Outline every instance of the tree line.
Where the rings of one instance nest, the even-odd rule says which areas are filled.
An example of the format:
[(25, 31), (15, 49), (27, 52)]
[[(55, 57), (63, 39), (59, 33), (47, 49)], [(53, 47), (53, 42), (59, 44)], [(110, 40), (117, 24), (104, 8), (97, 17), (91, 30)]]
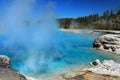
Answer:
[(107, 29), (118, 30), (119, 29), (120, 31), (120, 8), (116, 10), (111, 10), (113, 9), (109, 10), (106, 10), (105, 13), (104, 11), (102, 15), (97, 14), (99, 13), (92, 14), (88, 16), (86, 16), (75, 18), (64, 18), (58, 19), (59, 23), (60, 23), (60, 27), (66, 29), (74, 28), (75, 29), (79, 29), (80, 28), (81, 29), (86, 28), (90, 29), (88, 28), (99, 29)]

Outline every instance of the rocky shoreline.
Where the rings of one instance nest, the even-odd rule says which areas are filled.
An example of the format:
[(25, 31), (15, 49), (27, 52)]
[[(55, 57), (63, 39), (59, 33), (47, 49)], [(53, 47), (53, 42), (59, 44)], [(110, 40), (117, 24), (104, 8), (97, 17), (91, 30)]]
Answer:
[(114, 76), (103, 74), (104, 75), (100, 74), (97, 74), (90, 71), (85, 71), (84, 74), (73, 76), (75, 77), (71, 77), (57, 76), (53, 77), (49, 79), (45, 79), (48, 80), (120, 80), (120, 76)]
[(63, 74), (57, 75), (58, 76), (53, 76), (49, 78), (45, 79), (46, 80), (120, 80), (120, 64), (117, 63), (112, 60), (106, 60), (102, 62), (104, 63), (102, 63), (98, 60), (96, 60), (91, 63), (92, 65), (92, 67), (90, 68), (85, 68), (81, 70), (76, 68), (77, 69), (71, 70), (71, 72)]
[(0, 55), (0, 80), (27, 80), (25, 76), (21, 74), (17, 71), (11, 68), (10, 62), (10, 58), (4, 55)]
[(110, 52), (117, 55), (120, 55), (120, 35), (114, 34), (105, 34), (107, 35), (103, 35), (98, 38), (95, 40), (94, 40), (93, 44), (93, 48), (101, 50)]
[(98, 60), (96, 60), (91, 63), (92, 67), (90, 68), (79, 69), (79, 67), (74, 69), (75, 70), (72, 70), (68, 73), (61, 74), (49, 77), (42, 79), (43, 78), (36, 79), (25, 76), (21, 74), (17, 71), (11, 68), (10, 63), (10, 58), (4, 55), (0, 55), (0, 80), (97, 80), (95, 79), (100, 80), (120, 80), (120, 64), (117, 63), (112, 60), (106, 60), (102, 62), (104, 63), (102, 63)]

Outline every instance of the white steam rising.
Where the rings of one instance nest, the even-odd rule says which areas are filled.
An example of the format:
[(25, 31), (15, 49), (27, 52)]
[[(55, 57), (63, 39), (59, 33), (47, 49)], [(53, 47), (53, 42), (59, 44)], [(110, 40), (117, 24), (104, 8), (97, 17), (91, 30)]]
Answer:
[[(51, 7), (53, 7), (53, 4), (51, 3), (46, 6), (43, 10), (39, 17), (36, 19), (40, 21), (40, 23), (38, 24), (33, 24), (29, 26), (25, 26), (24, 24), (24, 20), (25, 20), (29, 17), (28, 15), (32, 10), (36, 1), (37, 0), (13, 0), (11, 4), (6, 10), (6, 11), (4, 15), (4, 19), (1, 20), (3, 25), (3, 31), (2, 35), (6, 36), (6, 39), (4, 41), (4, 46), (13, 50), (16, 46), (18, 47), (22, 45), (23, 46), (25, 50), (23, 51), (17, 51), (15, 54), (16, 58), (20, 58), (22, 56), (24, 60), (24, 63), (19, 69), (24, 72), (30, 71), (34, 73), (39, 72), (37, 71), (42, 69), (39, 67), (48, 67), (44, 64), (48, 61), (48, 62), (51, 60), (45, 60), (48, 54), (42, 53), (42, 51), (39, 51), (43, 49), (47, 46), (49, 46), (49, 42), (53, 39), (51, 39), (54, 34), (56, 33), (58, 24), (57, 23), (54, 17), (54, 15), (52, 11), (51, 12)], [(17, 54), (19, 56), (16, 56)], [(39, 55), (40, 54), (42, 55)]]

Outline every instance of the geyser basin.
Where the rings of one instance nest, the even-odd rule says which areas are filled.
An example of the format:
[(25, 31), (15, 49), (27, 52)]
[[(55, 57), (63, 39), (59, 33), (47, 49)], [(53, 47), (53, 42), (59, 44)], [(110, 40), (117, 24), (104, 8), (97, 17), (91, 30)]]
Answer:
[(92, 42), (95, 41), (93, 40), (99, 36), (100, 35), (92, 35), (88, 33), (82, 33), (82, 32), (77, 34), (75, 33), (68, 32), (58, 31), (50, 40), (48, 45), (43, 45), (45, 46), (36, 49), (36, 46), (31, 45), (33, 49), (32, 48), (31, 52), (26, 49), (26, 46), (22, 45), (23, 44), (14, 45), (10, 47), (4, 47), (4, 44), (1, 43), (5, 40), (5, 36), (2, 36), (0, 37), (1, 41), (0, 40), (1, 44), (0, 53), (3, 54), (4, 54), (10, 57), (12, 61), (12, 65), (14, 68), (27, 75), (34, 76), (39, 76), (43, 74), (50, 74), (56, 70), (63, 69), (66, 67), (70, 67), (73, 66), (78, 65), (82, 67), (84, 66), (88, 66), (90, 62), (96, 59), (100, 59), (101, 61), (105, 59), (112, 59), (118, 62), (120, 61), (119, 58), (120, 57), (114, 56), (111, 54), (106, 53), (99, 51), (93, 50), (92, 47)]
[[(2, 14), (0, 20), (1, 27), (0, 28), (1, 32), (0, 33), (0, 54), (8, 55), (11, 59), (12, 67), (13, 67), (23, 73), (30, 76), (39, 76), (43, 74), (51, 74), (57, 71), (61, 72), (62, 68), (64, 71), (65, 67), (70, 67), (79, 65), (79, 67), (86, 66), (88, 66), (89, 62), (90, 62), (98, 58), (98, 59), (102, 60), (107, 59), (112, 59), (119, 62), (119, 58), (116, 56), (113, 57), (113, 55), (93, 50), (92, 48), (92, 44), (95, 38), (96, 38), (100, 35), (91, 35), (86, 32), (77, 34), (68, 32), (63, 32), (58, 29), (59, 25), (56, 20), (54, 13), (55, 9), (54, 8), (54, 3), (49, 3), (44, 6), (42, 5), (41, 4), (40, 9), (36, 4), (38, 5), (38, 0), (11, 0), (9, 4), (5, 4), (9, 6), (7, 6), (0, 9), (2, 9)], [(37, 13), (38, 15), (35, 14)]]

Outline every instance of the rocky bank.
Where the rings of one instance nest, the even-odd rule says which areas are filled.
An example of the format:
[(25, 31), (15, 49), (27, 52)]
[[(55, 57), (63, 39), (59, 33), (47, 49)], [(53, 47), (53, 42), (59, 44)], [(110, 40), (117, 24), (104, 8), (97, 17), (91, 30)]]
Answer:
[(0, 55), (0, 80), (27, 80), (25, 76), (24, 76), (17, 71), (11, 68), (10, 63), (10, 58), (4, 55)]
[(118, 34), (105, 34), (107, 35), (103, 35), (96, 39), (93, 43), (93, 48), (106, 51), (119, 55), (120, 55), (120, 35)]
[(46, 80), (120, 80), (120, 64), (117, 63), (112, 60), (104, 60), (102, 64), (98, 59), (96, 60), (91, 63), (92, 67), (90, 68), (85, 68), (81, 70), (76, 68), (77, 69), (71, 70), (71, 72), (63, 74), (57, 76), (53, 76), (49, 78), (45, 79)]

